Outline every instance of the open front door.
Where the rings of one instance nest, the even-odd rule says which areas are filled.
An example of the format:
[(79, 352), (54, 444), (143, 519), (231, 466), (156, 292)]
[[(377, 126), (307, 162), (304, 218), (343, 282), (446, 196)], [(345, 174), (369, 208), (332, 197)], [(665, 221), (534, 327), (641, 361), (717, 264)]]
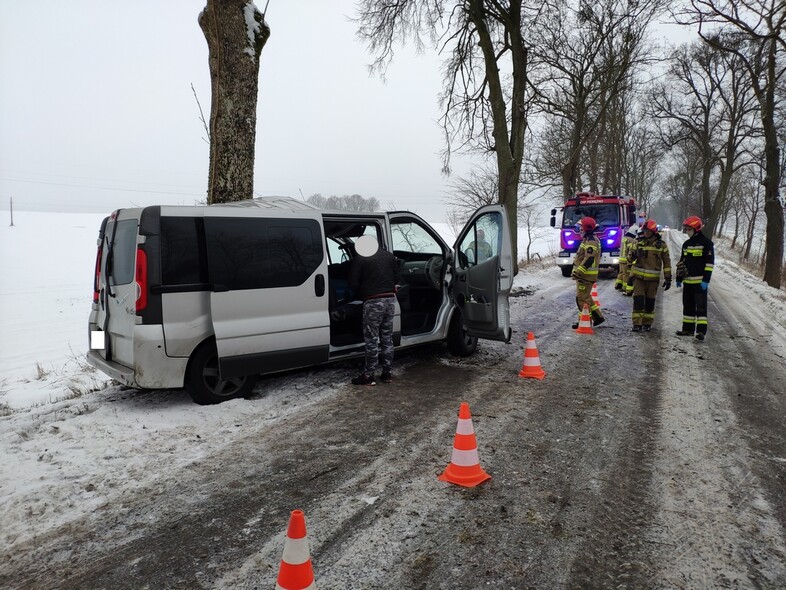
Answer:
[(514, 267), (510, 230), (506, 213), (503, 205), (488, 205), (477, 210), (460, 233), (454, 245), (454, 256), (452, 270), (452, 296), (461, 313), (467, 334), (480, 338), (508, 342), (511, 336), (508, 296), (513, 283)]

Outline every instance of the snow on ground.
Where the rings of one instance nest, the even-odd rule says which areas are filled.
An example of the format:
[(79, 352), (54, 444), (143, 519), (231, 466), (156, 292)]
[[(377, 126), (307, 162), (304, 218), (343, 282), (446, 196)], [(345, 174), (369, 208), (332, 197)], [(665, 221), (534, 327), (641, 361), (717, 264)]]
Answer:
[[(15, 227), (0, 227), (2, 337), (0, 355), (0, 404), (6, 403), (5, 416), (0, 418), (0, 516), (0, 547), (18, 543), (44, 530), (100, 510), (129, 490), (149, 489), (155, 494), (162, 463), (175, 470), (242, 436), (243, 424), (253, 420), (280, 420), (303, 404), (312, 404), (336, 392), (335, 382), (345, 383), (343, 372), (295, 373), (264, 382), (252, 401), (234, 400), (217, 407), (197, 407), (184, 392), (138, 392), (114, 385), (95, 392), (107, 381), (104, 376), (88, 370), (82, 359), (86, 349), (86, 322), (92, 295), (92, 276), (99, 215), (38, 213), (17, 213)], [(719, 255), (716, 265), (720, 280), (713, 282), (713, 289), (735, 289), (739, 306), (760, 309), (773, 320), (773, 346), (781, 347), (786, 356), (786, 297)], [(573, 289), (573, 283), (563, 278), (556, 266), (546, 265), (519, 273), (513, 287)], [(538, 245), (545, 256), (555, 246), (547, 234)], [(449, 234), (445, 225), (437, 228)]]

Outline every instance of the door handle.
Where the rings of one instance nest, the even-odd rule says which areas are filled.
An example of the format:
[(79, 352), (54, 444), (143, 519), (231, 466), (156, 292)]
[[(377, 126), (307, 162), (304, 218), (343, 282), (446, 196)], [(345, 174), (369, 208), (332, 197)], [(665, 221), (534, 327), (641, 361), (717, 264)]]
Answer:
[(318, 298), (324, 296), (325, 292), (325, 278), (323, 274), (318, 274), (315, 278), (315, 294)]

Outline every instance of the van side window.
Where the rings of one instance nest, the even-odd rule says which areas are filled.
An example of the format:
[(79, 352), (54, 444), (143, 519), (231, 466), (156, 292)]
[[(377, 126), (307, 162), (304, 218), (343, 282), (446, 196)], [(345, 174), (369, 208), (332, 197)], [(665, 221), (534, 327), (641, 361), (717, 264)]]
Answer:
[(110, 285), (125, 285), (131, 283), (134, 279), (135, 273), (137, 223), (135, 219), (119, 221), (116, 229), (110, 225), (107, 227), (106, 236), (111, 239), (114, 235), (114, 245), (112, 249), (111, 272), (109, 279)]
[(319, 223), (315, 220), (302, 219), (226, 218), (204, 218), (210, 278), (212, 283), (233, 290), (299, 286), (304, 283), (322, 263), (324, 254)]
[(161, 261), (162, 285), (183, 285), (204, 284), (208, 283), (206, 255), (203, 236), (201, 219), (190, 217), (161, 217)]

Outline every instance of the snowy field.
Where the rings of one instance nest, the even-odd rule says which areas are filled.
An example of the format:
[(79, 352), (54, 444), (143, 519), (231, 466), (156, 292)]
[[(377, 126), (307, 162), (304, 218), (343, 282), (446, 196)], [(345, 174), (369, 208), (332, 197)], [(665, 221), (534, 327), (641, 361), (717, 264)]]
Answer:
[[(109, 382), (107, 378), (87, 365), (83, 359), (87, 350), (87, 322), (92, 296), (93, 273), (98, 230), (104, 214), (25, 212), (14, 213), (14, 226), (7, 225), (7, 216), (0, 230), (0, 267), (3, 273), (0, 288), (0, 408), (18, 409), (58, 401), (78, 393), (99, 389)], [(533, 251), (544, 257), (556, 253), (558, 233), (549, 227), (534, 230)], [(431, 223), (450, 245), (454, 241), (453, 231), (445, 223)], [(519, 232), (519, 244), (522, 258), (527, 241), (525, 229)]]

